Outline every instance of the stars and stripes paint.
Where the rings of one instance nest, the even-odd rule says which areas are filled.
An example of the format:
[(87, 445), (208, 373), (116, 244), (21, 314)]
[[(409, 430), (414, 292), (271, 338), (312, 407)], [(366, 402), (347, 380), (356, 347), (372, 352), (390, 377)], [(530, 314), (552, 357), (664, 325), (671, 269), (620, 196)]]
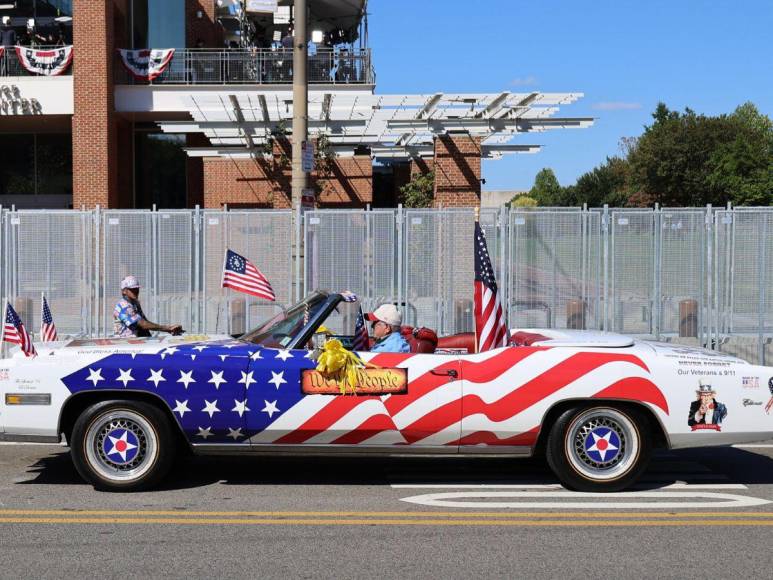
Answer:
[(42, 296), (41, 329), (40, 334), (42, 342), (50, 342), (58, 340), (58, 334), (46, 297)]
[[(500, 349), (463, 357), (393, 353), (361, 353), (363, 360), (383, 368), (406, 368), (409, 382), (406, 395), (368, 396), (303, 395), (300, 385), (302, 371), (316, 367), (308, 352), (269, 349), (236, 342), (176, 345), (152, 354), (113, 354), (86, 365), (61, 380), (71, 392), (105, 389), (145, 390), (163, 398), (192, 443), (241, 443), (287, 445), (301, 444), (454, 446), (467, 445), (515, 446), (534, 445), (545, 413), (560, 400), (597, 398), (640, 401), (668, 414), (670, 410), (661, 390), (652, 382), (649, 369), (636, 355), (618, 352), (590, 352), (537, 346)], [(599, 431), (599, 441), (589, 439), (587, 451), (606, 458), (617, 444)], [(455, 370), (460, 380), (449, 380), (449, 370)]]
[(35, 348), (30, 335), (27, 331), (18, 315), (9, 302), (7, 303), (4, 326), (3, 341), (19, 345), (22, 351), (28, 357), (33, 357), (38, 354)]
[(231, 289), (260, 298), (272, 301), (276, 301), (276, 295), (268, 280), (253, 263), (246, 258), (229, 249), (226, 252), (223, 272), (222, 287)]
[(482, 352), (507, 345), (507, 330), (502, 306), (493, 269), (487, 248), (485, 235), (478, 221), (475, 221), (475, 240), (474, 255), (475, 267), (474, 290), (474, 309), (476, 352)]

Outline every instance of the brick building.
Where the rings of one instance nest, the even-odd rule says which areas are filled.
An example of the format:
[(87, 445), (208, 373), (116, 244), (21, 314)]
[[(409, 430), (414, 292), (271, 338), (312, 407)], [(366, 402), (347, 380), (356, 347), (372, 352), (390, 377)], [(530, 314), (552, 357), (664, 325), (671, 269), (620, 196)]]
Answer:
[[(263, 12), (243, 0), (31, 0), (0, 11), (4, 29), (13, 29), (27, 61), (10, 45), (0, 57), (0, 141), (6, 154), (0, 158), (0, 204), (7, 206), (57, 208), (98, 206), (115, 208), (245, 207), (289, 208), (292, 106), (292, 0), (259, 3)], [(390, 207), (400, 202), (399, 189), (418, 173), (434, 172), (434, 202), (446, 206), (478, 205), (481, 191), (481, 160), (519, 152), (536, 152), (540, 146), (513, 142), (520, 134), (549, 129), (589, 126), (591, 119), (556, 118), (558, 107), (582, 96), (576, 93), (509, 93), (470, 95), (378, 95), (367, 37), (366, 0), (311, 0), (310, 30), (314, 47), (309, 56), (309, 131), (317, 153), (312, 180), (320, 207)], [(156, 69), (131, 68), (147, 55), (142, 49), (159, 49), (148, 56), (158, 60)], [(142, 76), (158, 72), (152, 81)]]

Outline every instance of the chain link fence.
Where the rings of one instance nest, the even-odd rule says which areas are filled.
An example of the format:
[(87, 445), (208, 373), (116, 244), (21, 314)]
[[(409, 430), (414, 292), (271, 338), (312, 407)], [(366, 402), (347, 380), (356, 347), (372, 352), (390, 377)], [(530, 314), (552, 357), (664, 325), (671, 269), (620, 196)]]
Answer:
[[(113, 334), (113, 307), (120, 295), (119, 281), (129, 273), (141, 278), (143, 309), (152, 320), (181, 323), (191, 333), (241, 334), (314, 289), (357, 292), (367, 310), (386, 302), (398, 304), (407, 324), (431, 327), (441, 335), (473, 331), (472, 299), (474, 210), (470, 209), (400, 209), (299, 211), (288, 210), (190, 210), (0, 211), (0, 288), (22, 317), (30, 331), (39, 331), (41, 295), (46, 294), (61, 336), (103, 336)], [(608, 330), (656, 340), (707, 346), (762, 364), (773, 362), (773, 300), (768, 289), (773, 279), (773, 208), (706, 209), (482, 209), (480, 217), (510, 327)], [(246, 256), (266, 274), (278, 296), (276, 304), (220, 288), (226, 247)]]

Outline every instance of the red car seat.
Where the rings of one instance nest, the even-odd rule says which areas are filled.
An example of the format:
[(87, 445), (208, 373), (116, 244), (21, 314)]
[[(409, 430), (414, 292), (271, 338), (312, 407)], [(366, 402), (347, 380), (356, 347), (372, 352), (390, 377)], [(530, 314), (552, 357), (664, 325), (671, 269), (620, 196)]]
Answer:
[(415, 329), (410, 326), (403, 326), (401, 329), (401, 334), (409, 344), (411, 353), (424, 353), (429, 354), (434, 353), (438, 343), (438, 339), (437, 334), (433, 330), (423, 327)]

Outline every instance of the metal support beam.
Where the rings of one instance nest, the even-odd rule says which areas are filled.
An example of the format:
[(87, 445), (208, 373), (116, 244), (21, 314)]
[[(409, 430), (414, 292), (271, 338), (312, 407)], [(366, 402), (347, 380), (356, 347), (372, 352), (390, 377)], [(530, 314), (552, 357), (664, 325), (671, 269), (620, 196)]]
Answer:
[(308, 11), (307, 0), (294, 0), (294, 28), (293, 71), (293, 113), (292, 136), (292, 203), (293, 207), (300, 205), (303, 192), (309, 186), (309, 175), (303, 171), (302, 162), (302, 144), (308, 140), (308, 80), (307, 75), (308, 53), (308, 32), (307, 21)]
[(482, 111), (476, 114), (476, 118), (489, 118), (493, 117), (504, 109), (510, 94), (509, 92), (504, 92), (499, 95)]
[(237, 98), (235, 95), (229, 95), (229, 99), (232, 105), (237, 122), (237, 126), (247, 142), (249, 149), (254, 149), (255, 145), (252, 138), (251, 132), (245, 128), (245, 119)]

